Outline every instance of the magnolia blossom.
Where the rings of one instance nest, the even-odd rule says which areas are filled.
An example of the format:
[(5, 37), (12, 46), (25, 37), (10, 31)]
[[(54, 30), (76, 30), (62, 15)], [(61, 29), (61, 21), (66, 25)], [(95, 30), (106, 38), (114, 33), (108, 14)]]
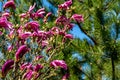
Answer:
[(26, 22), (25, 27), (26, 29), (31, 30), (37, 32), (39, 29), (40, 24), (36, 21), (32, 21), (27, 23)]
[(53, 14), (50, 12), (49, 13), (48, 12), (44, 18), (44, 23), (46, 23), (49, 16)]
[(56, 19), (56, 24), (61, 24), (66, 25), (70, 23), (69, 18), (68, 20), (66, 16), (61, 16)]
[(29, 15), (27, 13), (23, 13), (19, 15), (21, 19), (22, 18), (25, 18)]
[(33, 70), (34, 67), (33, 66), (31, 63), (23, 63), (20, 67), (21, 70), (25, 70), (25, 69), (29, 70)]
[(10, 53), (12, 51), (13, 47), (13, 45), (8, 46), (8, 49), (7, 49)]
[(58, 5), (58, 8), (63, 9), (69, 9), (69, 8), (72, 4), (72, 0), (69, 0), (60, 5)]
[(72, 39), (73, 39), (73, 35), (71, 34), (67, 34), (66, 33), (65, 38)]
[(46, 47), (48, 45), (48, 41), (42, 41), (42, 48)]
[(23, 74), (23, 79), (27, 78), (25, 79), (30, 80), (31, 80), (31, 77), (32, 79), (34, 75), (34, 79), (37, 79), (40, 75), (39, 70), (43, 68), (44, 67), (40, 64), (38, 64), (34, 66), (33, 65), (28, 63), (24, 63), (21, 67), (22, 71), (23, 70), (27, 69), (24, 75)]
[(53, 60), (50, 64), (50, 66), (55, 67), (55, 68), (60, 67), (66, 70), (67, 70), (67, 63), (66, 65), (65, 61), (61, 60)]
[(28, 13), (29, 12), (30, 13), (35, 7), (36, 4), (34, 2), (34, 5), (29, 7)]
[(4, 17), (4, 16), (0, 18), (0, 27), (7, 29), (12, 29), (12, 23), (9, 22), (6, 17)]
[(54, 35), (59, 34), (60, 30), (60, 28), (56, 27), (52, 27), (51, 32), (51, 36), (53, 34)]
[(32, 70), (27, 71), (23, 76), (23, 79), (27, 78), (25, 79), (30, 80), (31, 80), (33, 74), (34, 74)]
[(37, 56), (36, 55), (35, 60), (38, 60), (44, 57), (42, 56)]
[(2, 14), (2, 18), (3, 17), (9, 18), (10, 17), (10, 13), (9, 12), (5, 12)]
[(46, 9), (42, 8), (38, 10), (35, 14), (36, 18), (37, 17), (43, 18), (45, 13), (45, 10)]
[(38, 65), (34, 66), (34, 71), (38, 72), (39, 70), (43, 68), (44, 67), (40, 64), (36, 64)]
[(7, 74), (9, 70), (13, 68), (14, 61), (12, 60), (7, 60), (2, 67), (2, 77), (5, 77)]
[(74, 14), (74, 16), (73, 14), (71, 18), (77, 22), (79, 23), (84, 21), (83, 16), (82, 15)]
[(25, 33), (20, 33), (19, 36), (21, 39), (25, 39), (31, 36), (33, 34), (30, 32), (23, 32)]
[(15, 55), (16, 59), (17, 63), (29, 49), (28, 49), (27, 45), (23, 45), (21, 46), (20, 46)]
[(3, 6), (3, 8), (7, 8), (10, 7), (14, 9), (16, 8), (15, 4), (13, 0), (9, 0), (11, 1), (7, 1)]

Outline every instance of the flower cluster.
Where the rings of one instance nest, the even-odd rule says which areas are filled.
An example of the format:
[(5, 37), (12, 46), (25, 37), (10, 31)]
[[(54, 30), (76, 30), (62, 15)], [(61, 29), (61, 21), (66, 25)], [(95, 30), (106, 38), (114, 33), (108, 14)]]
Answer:
[[(10, 53), (15, 56), (15, 59), (13, 60), (9, 60), (4, 63), (2, 67), (2, 77), (4, 77), (5, 78), (9, 70), (11, 69), (16, 73), (19, 75), (22, 75), (19, 73), (23, 73), (22, 78), (23, 79), (31, 80), (32, 79), (36, 80), (37, 79), (41, 77), (45, 77), (47, 75), (43, 73), (47, 73), (50, 74), (53, 72), (50, 70), (54, 70), (54, 71), (60, 68), (61, 68), (66, 71), (68, 70), (68, 67), (65, 61), (64, 60), (60, 60), (54, 57), (58, 55), (57, 53), (65, 48), (62, 46), (68, 45), (69, 41), (73, 39), (73, 38), (72, 34), (68, 33), (70, 29), (72, 29), (74, 26), (73, 22), (72, 24), (72, 19), (78, 23), (83, 22), (83, 16), (78, 14), (75, 14), (71, 16), (73, 17), (69, 17), (63, 14), (58, 16), (58, 17), (55, 21), (55, 25), (51, 27), (51, 26), (46, 25), (49, 24), (49, 17), (54, 16), (52, 13), (53, 12), (47, 12), (46, 13), (45, 8), (41, 8), (35, 11), (34, 10), (36, 4), (33, 5), (29, 7), (29, 8), (26, 12), (22, 13), (19, 14), (19, 16), (17, 15), (19, 18), (19, 23), (13, 23), (15, 22), (10, 19), (12, 18), (16, 18), (16, 14), (14, 16), (12, 11), (11, 13), (12, 8), (13, 10), (17, 9), (17, 4), (16, 6), (14, 0), (10, 0), (6, 2), (3, 7), (5, 11), (3, 12), (1, 17), (0, 18), (0, 26), (1, 30), (0, 32), (0, 36), (4, 36), (4, 32), (6, 35), (7, 32), (7, 37), (5, 36), (10, 44), (7, 48), (8, 52), (7, 50), (6, 52)], [(72, 4), (72, 0), (69, 0), (64, 3), (58, 6), (58, 8), (62, 10), (62, 9), (65, 10), (69, 9)], [(62, 79), (63, 80), (68, 78), (68, 73), (66, 72)], [(31, 55), (27, 57), (31, 57), (30, 60), (27, 61), (28, 58), (26, 58), (27, 54), (29, 54)], [(16, 75), (12, 76), (14, 77), (18, 76)], [(9, 58), (11, 58), (10, 55)], [(9, 9), (11, 10), (6, 10)], [(14, 67), (14, 71), (13, 69)]]

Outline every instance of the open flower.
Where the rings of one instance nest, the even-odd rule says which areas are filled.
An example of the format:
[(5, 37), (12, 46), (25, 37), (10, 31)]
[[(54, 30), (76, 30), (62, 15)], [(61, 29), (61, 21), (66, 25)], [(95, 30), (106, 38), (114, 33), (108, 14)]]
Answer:
[(63, 24), (61, 25), (66, 25), (70, 23), (69, 19), (65, 16), (61, 16), (56, 19), (56, 24), (60, 25)]
[(40, 24), (36, 21), (32, 21), (27, 23), (26, 22), (25, 27), (26, 29), (31, 30), (37, 32), (39, 29)]
[(65, 61), (61, 60), (54, 60), (50, 63), (50, 67), (51, 66), (55, 68), (59, 67), (64, 69), (67, 70), (67, 63), (66, 65)]
[(71, 18), (77, 22), (79, 23), (84, 21), (83, 16), (82, 15), (74, 14), (74, 16), (73, 14)]
[(12, 29), (12, 23), (9, 22), (5, 16), (4, 16), (0, 18), (0, 28), (11, 29)]
[(3, 6), (3, 8), (7, 8), (10, 7), (14, 9), (16, 8), (15, 4), (13, 0), (9, 0), (11, 1), (7, 1)]
[(21, 45), (23, 46), (20, 46), (15, 55), (16, 59), (17, 62), (22, 58), (25, 53), (29, 50), (27, 46), (25, 45)]
[(45, 8), (42, 8), (38, 10), (35, 14), (36, 18), (37, 17), (43, 18), (45, 13)]
[(13, 68), (14, 61), (12, 60), (7, 60), (2, 67), (2, 77), (5, 77), (7, 74), (9, 70)]
[(35, 7), (36, 4), (34, 2), (34, 5), (29, 7), (28, 13), (29, 12), (30, 13)]
[(68, 9), (69, 9), (69, 8), (72, 4), (72, 0), (69, 0), (60, 5), (58, 5), (58, 8), (62, 9), (66, 9), (64, 10)]
[(19, 37), (22, 39), (25, 39), (31, 36), (32, 33), (30, 32), (27, 32), (23, 33), (19, 33)]

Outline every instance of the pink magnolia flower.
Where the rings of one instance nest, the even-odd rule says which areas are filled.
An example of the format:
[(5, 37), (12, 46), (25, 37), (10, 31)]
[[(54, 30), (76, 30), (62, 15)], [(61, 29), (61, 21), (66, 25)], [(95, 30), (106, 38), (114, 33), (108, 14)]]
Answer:
[(54, 48), (51, 47), (48, 47), (46, 51), (47, 53)]
[(56, 19), (56, 24), (60, 25), (58, 24), (62, 25), (60, 24), (65, 25), (66, 25), (70, 23), (69, 18), (68, 20), (66, 16), (61, 16)]
[(33, 74), (34, 74), (32, 70), (27, 71), (23, 76), (23, 79), (27, 78), (25, 79), (30, 80), (31, 80)]
[(15, 55), (16, 59), (17, 63), (29, 49), (28, 49), (27, 45), (23, 45), (21, 46), (20, 46)]
[(14, 9), (16, 8), (15, 4), (13, 0), (9, 0), (11, 1), (7, 1), (3, 6), (3, 8), (7, 8), (10, 7)]
[(29, 7), (29, 8), (28, 12), (31, 13), (33, 9), (34, 9), (36, 4), (34, 2), (34, 5)]
[(7, 74), (9, 70), (13, 68), (14, 61), (12, 60), (7, 60), (2, 67), (2, 77), (5, 77)]
[(46, 23), (49, 16), (53, 14), (50, 12), (49, 13), (48, 12), (44, 18), (44, 23)]
[(34, 71), (37, 72), (44, 67), (40, 64), (36, 64), (38, 65), (34, 66)]
[(45, 10), (46, 9), (42, 8), (38, 10), (35, 14), (36, 18), (37, 17), (43, 18), (45, 13)]
[(19, 15), (21, 19), (22, 18), (25, 18), (29, 15), (27, 13), (23, 13)]
[(3, 34), (0, 30), (0, 36)]
[(32, 66), (32, 64), (27, 63), (25, 64), (24, 64), (21, 66), (22, 70), (25, 69), (27, 69), (24, 75), (23, 74), (23, 79), (27, 78), (25, 79), (30, 80), (31, 80), (31, 77), (32, 79), (34, 75), (34, 80), (36, 80), (40, 75), (39, 70), (43, 68), (43, 66), (39, 64), (35, 65), (37, 66)]
[(66, 70), (67, 70), (67, 63), (66, 65), (65, 61), (61, 60), (54, 60), (50, 63), (50, 67), (51, 66), (55, 68), (60, 67)]
[(82, 15), (74, 14), (74, 16), (73, 14), (71, 18), (77, 22), (79, 23), (84, 21), (83, 16)]
[(38, 60), (44, 57), (42, 56), (37, 56), (36, 55), (35, 60)]
[(9, 12), (5, 12), (2, 14), (2, 18), (3, 17), (9, 18), (10, 17), (10, 13)]
[(60, 5), (58, 5), (58, 8), (62, 9), (66, 9), (64, 10), (68, 9), (69, 9), (69, 8), (72, 4), (72, 0), (69, 0)]
[(9, 32), (8, 36), (10, 36), (8, 37), (12, 39), (14, 36), (14, 34), (15, 30), (13, 29)]
[(46, 47), (48, 45), (48, 41), (42, 41), (42, 48)]
[(65, 36), (66, 32), (62, 31), (59, 31), (59, 35)]
[(73, 35), (71, 34), (67, 34), (66, 33), (65, 38), (72, 39), (73, 39)]
[(25, 70), (25, 69), (29, 70), (33, 70), (34, 67), (33, 66), (31, 63), (23, 63), (20, 67), (21, 70)]
[(60, 28), (56, 27), (52, 27), (51, 32), (53, 35), (58, 34), (59, 34), (60, 30)]
[(11, 46), (8, 46), (8, 51), (11, 52), (13, 48), (13, 45), (9, 45)]
[(26, 29), (31, 30), (37, 32), (39, 30), (39, 26), (40, 26), (38, 22), (36, 21), (32, 21), (27, 23), (26, 22), (25, 27)]
[(25, 39), (31, 36), (33, 34), (30, 32), (23, 32), (25, 33), (20, 33), (19, 35), (20, 39)]
[(9, 22), (6, 17), (1, 17), (0, 20), (0, 27), (7, 29), (12, 29), (12, 23)]

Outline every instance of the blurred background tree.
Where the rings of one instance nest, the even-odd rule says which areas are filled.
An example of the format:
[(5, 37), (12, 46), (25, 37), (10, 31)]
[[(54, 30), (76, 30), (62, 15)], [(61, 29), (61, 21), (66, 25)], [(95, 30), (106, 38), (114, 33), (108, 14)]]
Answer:
[[(82, 14), (84, 17), (84, 22), (85, 23), (81, 24), (76, 23), (76, 26), (80, 27), (76, 29), (76, 34), (79, 29), (85, 34), (89, 37), (82, 40), (78, 38), (80, 37), (74, 39), (74, 40), (69, 47), (65, 50), (64, 54), (67, 54), (74, 53), (70, 55), (72, 55), (76, 52), (82, 57), (81, 60), (79, 60), (75, 61), (75, 58), (70, 61), (70, 56), (65, 58), (67, 60), (72, 64), (68, 65), (70, 66), (70, 71), (71, 77), (70, 75), (70, 80), (83, 80), (81, 79), (90, 80), (119, 80), (120, 78), (120, 72), (119, 74), (120, 68), (120, 35), (119, 37), (120, 33), (120, 1), (118, 0), (73, 0), (72, 10), (72, 14), (76, 13), (78, 14)], [(48, 0), (51, 4), (57, 7), (57, 5), (64, 3), (65, 0), (59, 0), (61, 1), (55, 0)], [(89, 42), (89, 39), (92, 40), (92, 43)], [(80, 32), (79, 36), (82, 36)], [(73, 34), (74, 35), (75, 31)]]

